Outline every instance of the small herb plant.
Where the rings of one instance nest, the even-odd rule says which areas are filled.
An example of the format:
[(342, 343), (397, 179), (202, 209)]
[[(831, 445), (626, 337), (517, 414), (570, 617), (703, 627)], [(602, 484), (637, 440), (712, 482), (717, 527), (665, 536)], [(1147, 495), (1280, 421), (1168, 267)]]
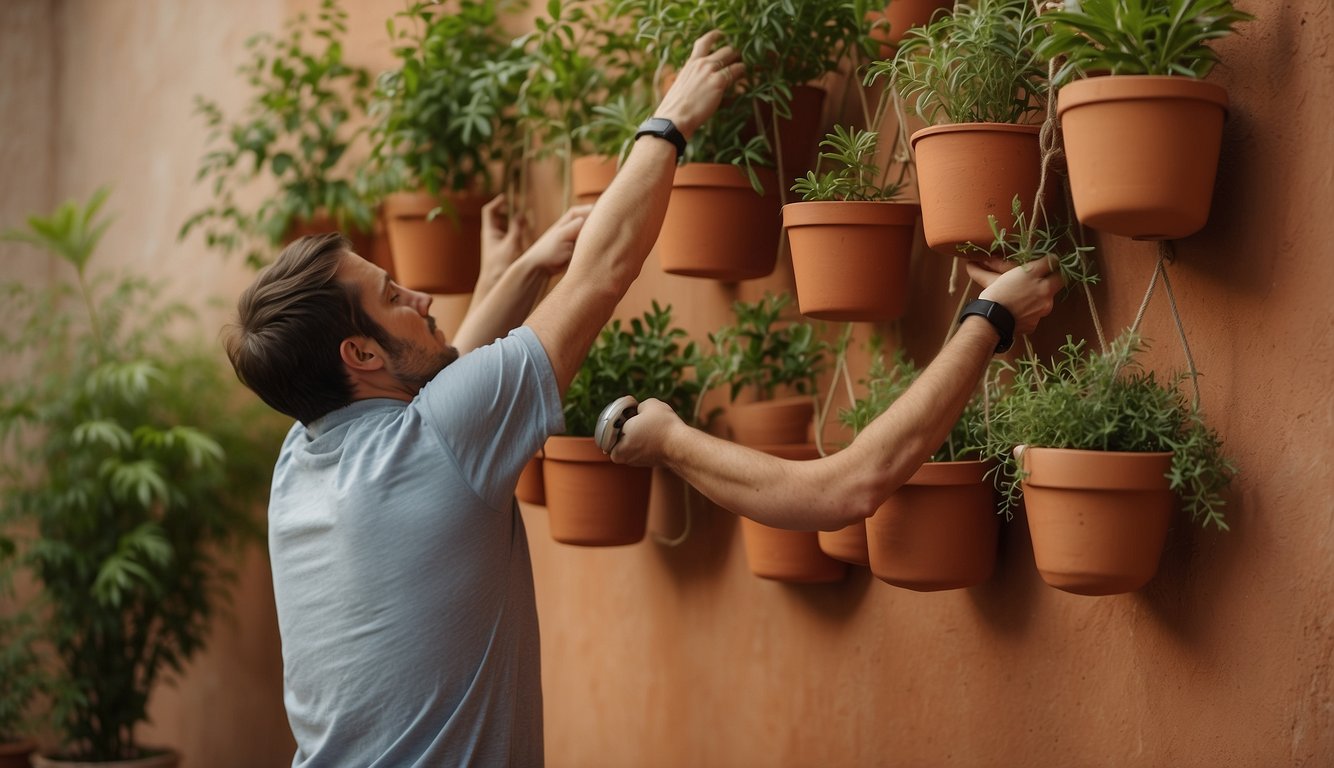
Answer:
[(163, 675), (178, 672), (206, 642), (210, 619), (222, 601), (230, 570), (224, 559), (229, 548), (258, 533), (249, 509), (266, 487), (279, 432), (271, 418), (230, 408), (231, 390), (214, 354), (166, 333), (189, 316), (180, 305), (160, 306), (153, 287), (137, 277), (110, 278), (89, 273), (90, 260), (109, 222), (97, 218), (107, 192), (99, 191), (85, 207), (68, 202), (49, 217), (31, 217), (25, 229), (7, 232), (4, 238), (35, 244), (64, 260), (76, 277), (39, 290), (15, 282), (2, 288), (8, 321), (0, 332), (0, 350), (34, 361), (18, 375), (0, 378), (0, 447), (8, 458), (0, 494), (0, 530), (15, 531), (16, 557), (42, 591), (34, 610), (54, 659), (49, 697), (67, 758), (79, 761), (134, 759), (145, 754), (135, 740), (136, 725), (146, 720), (149, 695)]
[(974, 5), (957, 4), (954, 13), (938, 15), (929, 25), (908, 30), (894, 58), (875, 62), (868, 68), (867, 83), (885, 76), (918, 115), (931, 124), (983, 122), (1018, 123), (1030, 115), (1044, 113), (1048, 86), (1046, 69), (1033, 50), (1039, 34), (1039, 20), (1029, 0), (980, 0)]
[(517, 107), (519, 89), (531, 66), (521, 41), (510, 40), (500, 25), (501, 15), (516, 5), (509, 0), (459, 0), (447, 7), (433, 2), (415, 2), (386, 22), (400, 66), (379, 76), (370, 111), (376, 122), (372, 130), (376, 187), (386, 192), (421, 188), (434, 195), (447, 191), (492, 191), (499, 188), (490, 166), (498, 163), (507, 179), (523, 155)]
[(759, 302), (749, 303), (738, 301), (733, 304), (736, 322), (709, 335), (716, 351), (703, 362), (705, 387), (709, 388), (723, 382), (729, 382), (729, 398), (733, 402), (747, 386), (755, 391), (759, 400), (771, 400), (780, 387), (789, 387), (799, 394), (816, 395), (818, 377), (824, 371), (829, 344), (821, 339), (814, 324), (787, 320), (781, 316), (791, 300), (790, 294), (767, 294)]
[(588, 437), (594, 434), (597, 419), (603, 408), (617, 398), (629, 394), (641, 401), (651, 398), (662, 400), (683, 416), (693, 413), (701, 390), (700, 382), (694, 377), (687, 377), (687, 371), (699, 365), (699, 355), (695, 342), (685, 342), (686, 331), (672, 325), (671, 306), (663, 308), (654, 301), (651, 308), (640, 318), (632, 318), (627, 326), (615, 319), (602, 331), (567, 391), (564, 403), (566, 435)]
[(1104, 72), (1111, 75), (1175, 75), (1198, 79), (1204, 78), (1219, 59), (1208, 43), (1235, 33), (1235, 24), (1253, 19), (1252, 15), (1235, 9), (1231, 0), (1081, 0), (1077, 3), (1066, 2), (1063, 9), (1042, 14), (1042, 22), (1050, 25), (1050, 31), (1037, 46), (1037, 53), (1047, 59), (1065, 57), (1054, 77), (1054, 83), (1059, 85), (1092, 72)]
[(791, 190), (801, 195), (803, 201), (890, 201), (898, 196), (903, 186), (902, 172), (897, 180), (888, 183), (875, 161), (879, 138), (878, 132), (835, 125), (833, 133), (827, 135), (820, 145), (828, 150), (820, 153), (821, 163), (828, 161), (834, 168), (820, 175), (808, 170), (806, 177), (797, 179)]
[(1068, 225), (1043, 226), (1036, 223), (1037, 216), (1028, 217), (1024, 212), (1020, 198), (1016, 195), (1012, 200), (1011, 213), (1016, 225), (1010, 230), (1001, 227), (995, 215), (988, 215), (988, 221), (994, 240), (987, 248), (969, 242), (959, 247), (960, 252), (998, 256), (1021, 266), (1042, 258), (1055, 257), (1054, 271), (1060, 273), (1067, 291), (1078, 285), (1097, 283), (1098, 278), (1089, 254), (1094, 250), (1092, 246), (1077, 246), (1071, 238)]
[(1145, 347), (1137, 336), (1127, 333), (1118, 338), (1104, 354), (1090, 354), (1085, 342), (1068, 339), (1050, 364), (1034, 358), (1021, 359), (1013, 365), (1014, 379), (1007, 397), (995, 404), (986, 453), (1000, 460), (1007, 515), (1019, 499), (1024, 474), (1012, 450), (1016, 445), (1108, 451), (1148, 452), (1169, 451), (1174, 453), (1168, 479), (1194, 521), (1226, 530), (1222, 495), (1237, 470), (1223, 454), (1219, 436), (1205, 424), (1174, 383), (1166, 384), (1140, 366), (1136, 357)]
[[(257, 269), (267, 261), (266, 253), (281, 244), (296, 222), (322, 214), (330, 216), (341, 230), (372, 231), (374, 209), (348, 165), (348, 152), (365, 140), (359, 118), (365, 112), (370, 83), (369, 73), (344, 61), (341, 39), (346, 33), (346, 14), (334, 0), (324, 0), (313, 23), (302, 13), (287, 23), (284, 37), (257, 34), (244, 43), (251, 58), (238, 69), (252, 90), (241, 119), (229, 122), (217, 102), (196, 96), (196, 108), (209, 129), (209, 146), (196, 175), (196, 181), (211, 180), (213, 203), (187, 218), (178, 235), (183, 239), (196, 227), (203, 230), (206, 245), (228, 254), (243, 250), (248, 265)], [(260, 182), (277, 187), (252, 211), (241, 202), (241, 192)]]

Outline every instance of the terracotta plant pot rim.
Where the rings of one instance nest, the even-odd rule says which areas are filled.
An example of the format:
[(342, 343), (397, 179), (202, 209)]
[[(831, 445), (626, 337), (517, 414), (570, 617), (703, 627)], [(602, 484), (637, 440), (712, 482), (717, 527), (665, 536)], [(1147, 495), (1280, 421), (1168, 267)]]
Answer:
[(592, 437), (579, 437), (564, 435), (555, 435), (548, 437), (544, 449), (544, 460), (590, 463), (611, 463), (610, 457), (602, 452)]
[(915, 147), (919, 140), (927, 137), (942, 134), (972, 132), (997, 133), (1012, 133), (1034, 135), (1040, 133), (1041, 125), (985, 122), (981, 123), (964, 123), (929, 126), (914, 132), (910, 138), (910, 144)]
[(811, 201), (790, 203), (782, 207), (783, 225), (789, 228), (807, 226), (852, 225), (881, 226), (912, 226), (920, 212), (920, 204), (894, 201)]
[(147, 756), (128, 760), (96, 761), (68, 760), (33, 752), (31, 758), (32, 765), (41, 768), (49, 766), (56, 768), (162, 768), (180, 765), (180, 753), (170, 749), (163, 749)]
[(921, 465), (905, 484), (917, 486), (946, 486), (984, 483), (988, 471), (995, 466), (995, 462), (990, 460), (971, 460), (969, 461), (937, 462), (929, 461)]
[(1140, 75), (1109, 75), (1086, 78), (1073, 82), (1061, 88), (1058, 94), (1057, 117), (1070, 109), (1096, 103), (1123, 101), (1171, 100), (1196, 100), (1216, 105), (1226, 113), (1228, 105), (1227, 90), (1217, 84), (1180, 76)]
[[(673, 183), (673, 187), (716, 187), (752, 190), (750, 180), (744, 169), (730, 164), (700, 163), (687, 163), (676, 170)], [(776, 173), (772, 168), (761, 167), (754, 169), (768, 194), (776, 189), (777, 179)]]
[(384, 216), (392, 218), (402, 218), (425, 217), (435, 208), (447, 202), (468, 212), (478, 211), (492, 197), (484, 193), (472, 192), (444, 192), (439, 195), (431, 195), (423, 190), (390, 193), (383, 200)]
[(37, 746), (36, 741), (26, 738), (13, 741), (0, 741), (0, 756), (10, 756), (25, 755), (35, 751)]
[(1100, 490), (1164, 490), (1170, 486), (1165, 474), (1170, 470), (1173, 452), (1126, 452), (1034, 447), (1026, 447), (1020, 457), (1028, 474), (1023, 483), (1037, 487)]

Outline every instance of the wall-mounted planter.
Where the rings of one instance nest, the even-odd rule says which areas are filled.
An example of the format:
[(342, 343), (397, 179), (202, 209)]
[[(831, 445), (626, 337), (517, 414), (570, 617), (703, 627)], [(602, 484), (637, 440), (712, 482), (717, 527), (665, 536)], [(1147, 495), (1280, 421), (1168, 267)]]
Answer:
[(572, 193), (577, 204), (593, 204), (610, 185), (618, 170), (616, 158), (602, 155), (576, 157), (571, 163), (571, 181)]
[(1217, 169), (1228, 98), (1226, 90), (1217, 85), (1184, 77), (1154, 76), (1100, 76), (1074, 82), (1059, 90), (1058, 104), (1075, 210), (1080, 223), (1100, 231), (1133, 238), (1157, 240), (1185, 237), (1202, 229), (1207, 222)]
[(970, 242), (986, 250), (994, 239), (988, 221), (988, 215), (994, 215), (1002, 228), (1013, 229), (1012, 200), (1018, 194), (1025, 215), (1030, 213), (1039, 185), (1041, 163), (1038, 126), (997, 123), (967, 123), (932, 126), (915, 132), (910, 138), (916, 157), (922, 221), (926, 242), (934, 251), (951, 256), (958, 255), (958, 246)]
[[(747, 561), (753, 574), (761, 578), (792, 583), (827, 583), (842, 580), (847, 573), (847, 564), (829, 557), (820, 548), (818, 533), (814, 531), (796, 531), (773, 528), (743, 517), (741, 523)], [(792, 445), (756, 446), (760, 450), (781, 458), (796, 460), (811, 460), (819, 457), (818, 450), (814, 444)]]
[(869, 565), (868, 539), (865, 521), (860, 521), (836, 531), (819, 531), (818, 536), (819, 546), (824, 553), (833, 558), (850, 564), (864, 566)]
[[(398, 282), (409, 289), (435, 294), (452, 294), (471, 293), (480, 271), (481, 209), (489, 198), (468, 194), (449, 194), (439, 198), (420, 192), (399, 192), (385, 197), (384, 209)], [(448, 207), (433, 219), (427, 217), (435, 207), (452, 204), (454, 215), (450, 215)]]
[(652, 473), (651, 469), (614, 464), (596, 445), (592, 438), (553, 436), (546, 441), (543, 466), (544, 486), (551, 536), (558, 542), (583, 546), (612, 546), (632, 544), (642, 540), (646, 530)]
[(985, 475), (992, 464), (979, 461), (926, 463), (867, 520), (867, 537), (871, 570), (876, 577), (890, 584), (918, 591), (932, 591), (970, 587), (985, 582), (994, 572), (998, 542), (999, 521), (993, 484)]
[(845, 201), (791, 203), (783, 208), (783, 224), (790, 241), (799, 310), (807, 316), (834, 321), (890, 321), (903, 316), (908, 289), (910, 261), (916, 220), (921, 208), (911, 203)]
[(1021, 456), (1027, 476), (1022, 485), (1037, 569), (1046, 583), (1059, 589), (1083, 595), (1105, 595), (1134, 591), (1148, 582), (1156, 572), (1176, 498), (1166, 477), (1172, 463), (1172, 453), (1127, 453), (1028, 447)]
[(541, 452), (532, 458), (525, 466), (521, 473), (516, 486), (515, 494), (518, 499), (523, 502), (536, 505), (545, 505), (545, 499), (543, 461)]
[(872, 32), (872, 37), (881, 43), (881, 58), (890, 58), (909, 29), (926, 25), (939, 10), (947, 12), (953, 9), (954, 0), (891, 0), (882, 11), (874, 11), (868, 14), (868, 20), (873, 22), (881, 18), (888, 19), (888, 29), (878, 28)]
[(657, 245), (663, 270), (670, 274), (734, 281), (768, 276), (774, 269), (781, 230), (776, 176), (771, 169), (759, 169), (759, 177), (765, 189), (764, 197), (755, 193), (744, 170), (733, 165), (692, 163), (677, 168), (670, 200)]
[(727, 414), (734, 442), (747, 446), (803, 444), (808, 442), (815, 411), (815, 400), (809, 395), (787, 397), (749, 403), (733, 404)]

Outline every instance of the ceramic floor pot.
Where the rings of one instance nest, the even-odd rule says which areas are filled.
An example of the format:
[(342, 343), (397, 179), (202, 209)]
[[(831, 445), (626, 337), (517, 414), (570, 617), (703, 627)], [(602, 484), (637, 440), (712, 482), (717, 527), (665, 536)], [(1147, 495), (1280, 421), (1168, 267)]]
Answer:
[(1228, 100), (1226, 89), (1215, 84), (1176, 76), (1102, 76), (1075, 81), (1059, 90), (1058, 105), (1073, 200), (1078, 221), (1096, 230), (1127, 237), (1153, 240), (1181, 238), (1201, 230), (1207, 222), (1216, 175)]
[[(782, 162), (781, 170), (784, 179), (789, 180), (802, 176), (815, 167), (820, 141), (824, 138), (823, 111), (826, 92), (818, 86), (804, 84), (793, 86), (790, 106), (790, 116), (777, 120), (778, 149)], [(760, 103), (759, 110), (761, 119), (765, 121), (764, 130), (766, 136), (772, 136), (774, 132), (772, 109), (767, 103)]]
[(835, 531), (819, 531), (818, 538), (820, 549), (827, 555), (833, 558), (850, 564), (864, 566), (869, 565), (867, 531), (865, 521), (861, 521)]
[(1045, 583), (1065, 591), (1087, 595), (1106, 595), (1135, 591), (1147, 583), (1156, 572), (1176, 499), (1165, 476), (1171, 467), (1172, 453), (1125, 453), (1029, 447), (1021, 455), (1027, 475), (1022, 487), (1036, 565)]
[(915, 152), (922, 220), (926, 242), (934, 251), (951, 256), (958, 255), (958, 247), (969, 242), (987, 249), (994, 239), (988, 221), (988, 215), (994, 215), (1002, 228), (1013, 229), (1012, 200), (1018, 194), (1024, 213), (1030, 214), (1040, 181), (1039, 126), (992, 123), (968, 123), (927, 127), (914, 133), (911, 142)]
[[(388, 195), (383, 204), (398, 282), (407, 288), (433, 294), (463, 294), (472, 292), (480, 270), (481, 226), (481, 208), (489, 198), (470, 194), (452, 194), (436, 197), (420, 192), (405, 192)], [(429, 218), (431, 211), (441, 206), (445, 208), (433, 219)]]
[(597, 155), (574, 158), (571, 164), (571, 185), (576, 204), (593, 204), (609, 186), (618, 171), (616, 158)]
[[(791, 583), (828, 583), (843, 580), (847, 571), (847, 564), (829, 556), (821, 549), (817, 531), (794, 531), (770, 527), (744, 517), (741, 521), (744, 547), (748, 564), (753, 574), (760, 578)], [(811, 460), (820, 457), (815, 444), (807, 444), (756, 446), (757, 449), (778, 457), (793, 460)]]
[(728, 416), (734, 442), (749, 446), (803, 444), (808, 442), (815, 411), (815, 400), (809, 396), (794, 396), (771, 400), (731, 405)]
[(908, 291), (910, 260), (919, 205), (907, 203), (853, 201), (848, 202), (793, 202), (783, 208), (783, 225), (789, 237), (799, 310), (809, 317), (840, 322), (869, 322), (894, 320), (903, 316)]
[(985, 582), (994, 571), (998, 544), (999, 521), (993, 484), (986, 474), (991, 464), (979, 461), (926, 463), (867, 520), (867, 533), (870, 567), (875, 577), (892, 585), (918, 591), (933, 591), (971, 587)]
[(29, 768), (31, 764), (29, 758), (36, 748), (35, 742), (28, 740), (11, 742), (0, 742), (0, 768)]
[(888, 19), (888, 27), (875, 28), (872, 33), (873, 38), (881, 43), (882, 58), (890, 58), (909, 29), (926, 25), (932, 20), (937, 11), (949, 12), (953, 8), (954, 0), (891, 0), (882, 11), (873, 11), (866, 16), (872, 22), (882, 18)]
[(546, 505), (543, 472), (543, 460), (540, 453), (531, 458), (522, 471), (519, 477), (515, 492), (516, 497), (523, 502), (536, 505)]
[(650, 468), (614, 464), (596, 445), (592, 438), (553, 436), (546, 441), (543, 464), (544, 486), (551, 535), (558, 542), (583, 546), (616, 546), (636, 543), (643, 539), (646, 530), (652, 472)]
[(677, 169), (670, 200), (657, 245), (662, 269), (669, 274), (733, 281), (769, 276), (775, 266), (781, 230), (780, 210), (776, 175), (770, 169), (757, 169), (766, 194), (756, 195), (744, 170), (729, 164), (690, 163)]
[(177, 768), (180, 764), (180, 756), (176, 751), (166, 750), (156, 754), (142, 758), (127, 760), (90, 762), (84, 761), (76, 761), (53, 758), (34, 753), (31, 757), (31, 765), (35, 768)]

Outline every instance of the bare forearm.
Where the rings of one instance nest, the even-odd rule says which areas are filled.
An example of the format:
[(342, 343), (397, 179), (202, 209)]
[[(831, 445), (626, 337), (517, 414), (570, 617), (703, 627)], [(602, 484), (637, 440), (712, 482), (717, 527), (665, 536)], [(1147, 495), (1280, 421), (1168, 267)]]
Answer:
[(492, 342), (522, 324), (548, 280), (548, 275), (529, 260), (521, 258), (508, 267), (497, 280), (482, 293), (474, 292), (474, 299), (455, 336), (454, 343), (461, 354)]

